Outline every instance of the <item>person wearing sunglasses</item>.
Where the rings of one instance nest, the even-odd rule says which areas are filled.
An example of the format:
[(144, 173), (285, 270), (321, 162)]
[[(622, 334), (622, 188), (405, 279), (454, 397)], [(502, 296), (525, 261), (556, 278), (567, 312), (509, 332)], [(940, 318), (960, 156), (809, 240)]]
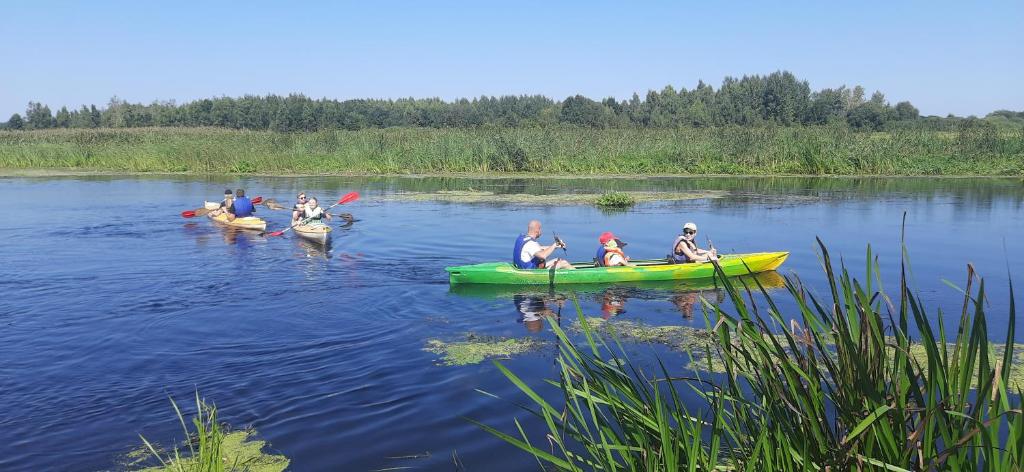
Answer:
[(716, 249), (706, 250), (702, 249), (697, 246), (696, 241), (697, 225), (692, 222), (687, 222), (683, 228), (683, 233), (675, 239), (670, 257), (673, 263), (709, 262), (718, 258)]
[(305, 192), (300, 192), (297, 196), (297, 200), (292, 210), (292, 225), (298, 224), (304, 216), (307, 208), (307, 203), (308, 201)]

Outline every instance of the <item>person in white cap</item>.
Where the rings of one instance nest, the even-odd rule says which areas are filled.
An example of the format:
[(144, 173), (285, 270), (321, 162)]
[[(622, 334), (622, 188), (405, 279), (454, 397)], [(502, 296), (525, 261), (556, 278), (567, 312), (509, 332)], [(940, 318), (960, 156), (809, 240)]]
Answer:
[(697, 225), (692, 222), (687, 222), (683, 227), (683, 234), (679, 235), (674, 241), (671, 255), (672, 261), (676, 263), (707, 262), (718, 259), (717, 253), (716, 249), (706, 250), (699, 248), (696, 244)]

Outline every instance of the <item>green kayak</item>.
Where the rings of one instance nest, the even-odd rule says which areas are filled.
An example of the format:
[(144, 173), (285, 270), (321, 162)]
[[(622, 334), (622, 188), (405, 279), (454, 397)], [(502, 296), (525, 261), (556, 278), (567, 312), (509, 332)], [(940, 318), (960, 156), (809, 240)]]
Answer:
[[(574, 263), (575, 269), (561, 269), (552, 271), (547, 269), (519, 269), (507, 262), (497, 262), (451, 267), (446, 268), (452, 284), (506, 284), (514, 285), (529, 284), (572, 284), (680, 280), (710, 278), (715, 274), (714, 265), (706, 263), (670, 264), (663, 259), (657, 260), (633, 261), (634, 266), (610, 267), (598, 267), (591, 263)], [(789, 252), (766, 252), (757, 253), (721, 255), (719, 263), (726, 275), (737, 276), (774, 270), (788, 258)]]
[[(450, 285), (449, 293), (464, 297), (490, 300), (499, 299), (510, 299), (516, 296), (538, 296), (549, 297), (553, 294), (568, 297), (574, 295), (580, 297), (593, 297), (609, 291), (627, 294), (632, 298), (649, 299), (663, 299), (672, 295), (722, 289), (723, 285), (720, 279), (716, 277), (695, 279), (621, 282), (607, 282), (565, 285), (553, 292), (548, 285), (500, 284), (487, 284), (465, 283)], [(759, 286), (769, 290), (779, 289), (785, 286), (785, 280), (782, 275), (775, 271), (767, 271), (754, 274), (734, 277), (731, 279), (735, 286), (757, 291)]]

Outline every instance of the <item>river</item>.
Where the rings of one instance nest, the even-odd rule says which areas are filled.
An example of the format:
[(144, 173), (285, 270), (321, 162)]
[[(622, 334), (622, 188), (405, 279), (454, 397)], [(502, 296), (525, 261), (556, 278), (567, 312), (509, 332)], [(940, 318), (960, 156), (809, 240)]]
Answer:
[[(511, 402), (482, 395), (478, 388), (512, 400), (523, 399), (490, 362), (460, 366), (443, 366), (438, 354), (423, 350), (429, 340), (455, 341), (475, 336), (554, 338), (541, 320), (523, 313), (524, 304), (545, 302), (500, 292), (449, 290), (445, 266), (508, 259), (513, 240), (533, 217), (544, 221), (546, 243), (554, 231), (567, 242), (570, 259), (590, 260), (602, 231), (615, 231), (633, 258), (661, 258), (685, 221), (697, 222), (702, 245), (710, 238), (722, 252), (791, 251), (779, 274), (798, 274), (807, 286), (827, 296), (815, 240), (816, 235), (861, 278), (868, 243), (879, 258), (888, 289), (898, 283), (903, 218), (915, 286), (937, 322), (940, 308), (948, 326), (956, 323), (962, 298), (946, 281), (963, 286), (968, 261), (986, 278), (991, 337), (1001, 341), (1009, 314), (1008, 275), (1024, 280), (1024, 184), (1018, 179), (812, 178), (500, 179), (305, 177), (70, 176), (0, 178), (0, 200), (8, 202), (0, 218), (0, 412), (0, 470), (100, 470), (116, 468), (124, 453), (141, 445), (139, 434), (166, 444), (182, 438), (167, 395), (186, 404), (195, 391), (217, 404), (223, 420), (236, 427), (252, 426), (299, 470), (367, 470), (406, 467), (423, 470), (455, 470), (456, 459), (469, 470), (511, 471), (537, 468), (533, 459), (468, 423), (470, 417), (514, 434), (513, 418), (528, 416)], [(336, 229), (329, 249), (288, 236), (277, 238), (227, 231), (202, 218), (182, 219), (178, 213), (218, 198), (226, 186), (289, 204), (299, 190), (328, 202), (354, 190), (362, 197), (342, 207), (359, 221)], [(705, 326), (697, 298), (724, 299), (714, 287), (643, 285), (584, 289), (577, 294), (583, 313), (660, 325)], [(717, 192), (714, 198), (640, 203), (630, 211), (608, 212), (590, 205), (527, 203), (455, 203), (406, 198), (410, 192), (453, 190), (553, 195), (614, 190)], [(545, 348), (503, 361), (532, 385), (554, 376), (555, 348)], [(639, 355), (680, 356), (657, 346), (630, 345)], [(289, 215), (260, 208), (273, 229), (285, 225)], [(792, 309), (782, 288), (774, 290), (784, 309)], [(575, 317), (570, 301), (562, 315)]]

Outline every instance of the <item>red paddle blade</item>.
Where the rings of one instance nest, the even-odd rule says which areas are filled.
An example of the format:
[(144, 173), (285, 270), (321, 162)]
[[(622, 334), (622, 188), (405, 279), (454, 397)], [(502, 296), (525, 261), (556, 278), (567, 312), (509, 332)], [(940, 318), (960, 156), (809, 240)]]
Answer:
[(191, 210), (186, 210), (188, 211), (183, 211), (181, 214), (182, 217), (187, 218), (191, 218), (196, 216), (196, 212)]
[(251, 203), (255, 205), (258, 204), (260, 204), (263, 200), (261, 196), (257, 196), (251, 200)]
[(275, 232), (267, 233), (268, 236), (274, 236), (274, 237), (283, 235), (283, 231), (273, 231)]
[(337, 203), (342, 204), (354, 201), (358, 199), (360, 195), (356, 192), (350, 192), (339, 199)]

